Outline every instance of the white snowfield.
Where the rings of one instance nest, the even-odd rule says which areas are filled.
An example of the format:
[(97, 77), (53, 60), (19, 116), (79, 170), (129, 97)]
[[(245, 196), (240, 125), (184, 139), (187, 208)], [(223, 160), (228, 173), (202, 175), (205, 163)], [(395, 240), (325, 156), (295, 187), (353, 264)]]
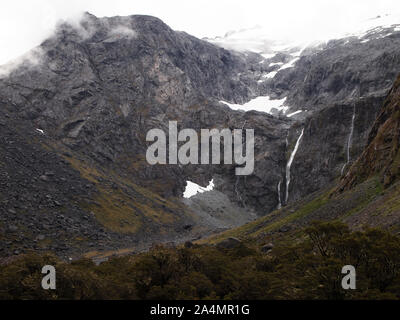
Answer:
[(190, 181), (187, 181), (186, 189), (185, 190), (183, 196), (185, 198), (190, 198), (194, 196), (199, 193), (203, 193), (205, 192), (212, 191), (214, 188), (214, 184), (213, 180), (211, 180), (206, 188), (202, 187), (199, 185)]
[[(337, 28), (321, 33), (317, 32), (312, 38), (303, 38), (297, 37), (294, 31), (292, 37), (282, 38), (276, 39), (270, 28), (258, 26), (252, 28), (229, 32), (224, 36), (206, 40), (212, 43), (227, 49), (243, 52), (254, 52), (259, 54), (266, 60), (273, 58), (277, 53), (282, 52), (288, 53), (294, 58), (299, 57), (304, 49), (308, 47), (315, 47), (319, 45), (335, 39), (341, 39), (349, 37), (357, 37), (361, 40), (365, 40), (368, 38), (373, 38), (376, 33), (389, 29), (388, 32), (380, 37), (385, 37), (389, 36), (394, 32), (400, 31), (400, 14), (383, 14), (372, 18), (361, 21), (355, 21), (343, 28)], [(296, 61), (290, 61), (289, 67)]]
[(256, 111), (263, 112), (271, 114), (272, 109), (276, 109), (280, 111), (286, 112), (288, 108), (284, 105), (287, 98), (285, 98), (278, 100), (271, 100), (269, 96), (260, 96), (242, 105), (229, 103), (230, 102), (220, 101), (220, 102), (225, 104), (229, 106), (232, 110), (252, 111)]
[[(394, 31), (400, 31), (400, 16), (396, 14), (384, 14), (371, 19), (366, 20), (361, 23), (355, 31), (342, 35), (342, 37), (351, 36), (356, 36), (360, 39), (365, 37), (372, 36), (377, 32), (381, 32), (386, 29), (394, 27)], [(387, 37), (393, 33), (390, 32), (382, 37)]]

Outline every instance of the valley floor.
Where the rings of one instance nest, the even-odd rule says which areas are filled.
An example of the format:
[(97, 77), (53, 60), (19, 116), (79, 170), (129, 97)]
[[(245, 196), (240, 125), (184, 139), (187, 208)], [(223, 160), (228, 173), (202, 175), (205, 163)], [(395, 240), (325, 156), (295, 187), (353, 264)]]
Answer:
[[(152, 246), (147, 252), (133, 254), (129, 249), (100, 254), (92, 253), (83, 258), (70, 263), (64, 262), (50, 254), (26, 254), (2, 260), (0, 264), (0, 298), (9, 299), (218, 299), (400, 299), (400, 239), (399, 235), (400, 201), (400, 182), (384, 191), (378, 179), (374, 178), (359, 185), (352, 190), (340, 193), (334, 188), (319, 192), (262, 218), (238, 228), (201, 240), (196, 243), (189, 242), (177, 247), (161, 245)], [(55, 266), (57, 273), (57, 291), (44, 291), (40, 286), (42, 276), (40, 268), (48, 264)], [(343, 276), (340, 271), (344, 265), (354, 265), (357, 270), (357, 290), (343, 290), (340, 284)]]

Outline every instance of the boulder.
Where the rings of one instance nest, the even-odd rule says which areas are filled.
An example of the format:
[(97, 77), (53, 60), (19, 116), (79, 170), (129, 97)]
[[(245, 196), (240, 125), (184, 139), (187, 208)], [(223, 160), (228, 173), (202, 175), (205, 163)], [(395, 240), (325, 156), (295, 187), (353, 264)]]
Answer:
[(262, 246), (261, 250), (263, 253), (267, 253), (271, 251), (274, 247), (273, 243), (269, 243), (267, 244), (263, 246)]
[(236, 247), (240, 245), (242, 243), (241, 240), (238, 239), (233, 237), (230, 237), (218, 243), (217, 246), (219, 248), (227, 249), (231, 249)]

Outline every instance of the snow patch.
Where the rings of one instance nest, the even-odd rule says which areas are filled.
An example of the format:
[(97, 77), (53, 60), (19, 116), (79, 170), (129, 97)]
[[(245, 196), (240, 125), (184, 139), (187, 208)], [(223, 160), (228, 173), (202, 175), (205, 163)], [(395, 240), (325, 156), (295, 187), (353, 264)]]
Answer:
[(261, 54), (262, 57), (268, 60), (269, 59), (270, 59), (276, 56), (276, 53), (272, 53), (266, 54), (265, 53)]
[(299, 110), (297, 111), (287, 115), (287, 117), (291, 117), (302, 112), (303, 112), (303, 110)]
[[(268, 66), (280, 65), (281, 66), (277, 71), (273, 71), (263, 75), (262, 77), (266, 79), (271, 79), (275, 77), (277, 73), (283, 70), (294, 67), (295, 63), (300, 59), (298, 56), (296, 57), (287, 63), (285, 64), (281, 62), (276, 63), (272, 63)], [(261, 82), (263, 81), (258, 81)]]
[(281, 62), (278, 62), (274, 63), (270, 63), (269, 66), (270, 67), (277, 65), (282, 65), (285, 63)]
[(296, 58), (292, 60), (286, 64), (283, 65), (278, 71), (278, 72), (282, 70), (294, 67), (295, 63), (301, 58), (297, 57)]
[(270, 78), (274, 78), (278, 72), (276, 71), (274, 71), (267, 74), (265, 74), (264, 73), (263, 78), (268, 78), (266, 79)]
[(286, 102), (286, 97), (282, 99), (273, 100), (268, 96), (260, 96), (242, 105), (229, 103), (224, 101), (219, 101), (227, 105), (234, 110), (242, 110), (246, 112), (254, 110), (255, 111), (270, 113), (272, 109), (276, 109), (279, 111), (285, 111), (289, 108), (284, 106), (285, 100)]
[(206, 188), (202, 187), (199, 185), (190, 181), (187, 181), (186, 189), (185, 190), (183, 196), (185, 198), (190, 198), (194, 196), (199, 193), (203, 193), (206, 192), (211, 191), (214, 189), (214, 185), (213, 180), (211, 180)]

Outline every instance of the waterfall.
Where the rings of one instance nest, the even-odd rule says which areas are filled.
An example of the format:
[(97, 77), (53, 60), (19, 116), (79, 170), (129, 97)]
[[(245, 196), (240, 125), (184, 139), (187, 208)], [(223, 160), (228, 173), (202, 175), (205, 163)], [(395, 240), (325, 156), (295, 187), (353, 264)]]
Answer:
[(354, 106), (350, 132), (347, 143), (347, 160), (345, 164), (343, 166), (341, 172), (341, 174), (342, 176), (346, 167), (350, 162), (350, 150), (352, 142), (353, 135), (354, 129), (354, 125), (356, 113), (355, 103)]
[(292, 163), (299, 147), (301, 139), (302, 139), (304, 132), (304, 127), (297, 141), (294, 149), (290, 156), (289, 160), (286, 167), (286, 188), (285, 203), (287, 204), (289, 196), (290, 175), (290, 171)]
[(277, 187), (278, 199), (278, 204), (277, 208), (278, 210), (282, 208), (281, 193), (281, 186), (282, 180), (280, 180)]

